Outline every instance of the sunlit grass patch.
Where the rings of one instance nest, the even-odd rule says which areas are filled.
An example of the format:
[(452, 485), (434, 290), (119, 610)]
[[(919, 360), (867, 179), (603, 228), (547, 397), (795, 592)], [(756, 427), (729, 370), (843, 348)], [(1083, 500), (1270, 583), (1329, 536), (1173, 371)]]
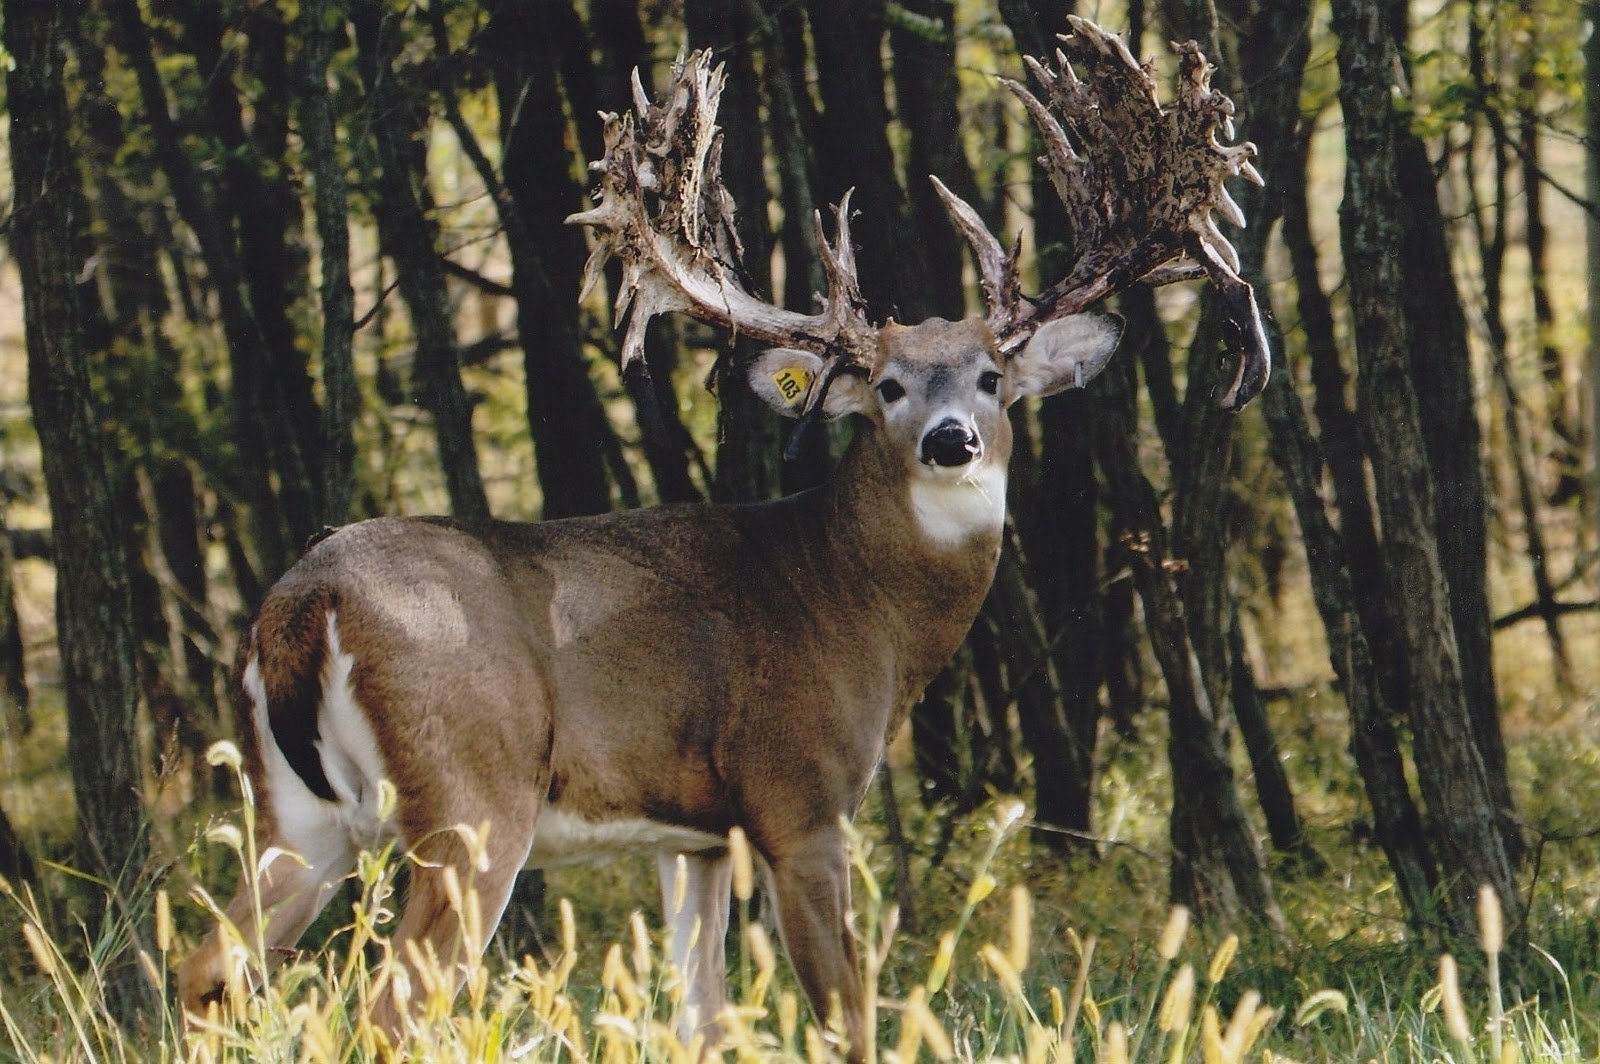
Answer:
[[(1593, 970), (1571, 977), (1572, 958), (1585, 956), (1581, 931), (1528, 955), (1536, 976), (1497, 989), (1501, 936), (1493, 907), (1482, 911), (1483, 949), (1470, 958), (1435, 960), (1297, 948), (1192, 925), (1184, 909), (1162, 912), (1150, 896), (1123, 896), (1133, 930), (1107, 923), (1101, 936), (1074, 923), (1050, 880), (1026, 884), (1035, 856), (1021, 838), (1027, 823), (1021, 805), (1006, 799), (970, 819), (938, 878), (945, 905), (925, 890), (923, 928), (905, 934), (882, 881), (883, 853), (864, 835), (851, 835), (856, 904), (852, 923), (877, 1038), (866, 1054), (873, 1064), (907, 1064), (920, 1060), (1057, 1064), (1070, 1061), (1222, 1064), (1239, 1061), (1565, 1062), (1595, 1059), (1597, 1016)], [(8, 1046), (0, 1058), (22, 1061), (362, 1061), (382, 1059), (382, 1037), (365, 1022), (369, 1005), (395, 979), (405, 978), (414, 1016), (406, 1028), (407, 1054), (417, 1060), (549, 1062), (553, 1064), (690, 1064), (706, 1058), (703, 1036), (681, 1034), (682, 986), (656, 918), (634, 910), (601, 931), (565, 898), (554, 904), (547, 951), (513, 958), (498, 948), (454, 966), (424, 957), (411, 978), (395, 966), (390, 936), (406, 858), (367, 853), (352, 880), (355, 899), (330, 935), (285, 958), (264, 957), (260, 943), (232, 935), (228, 986), (221, 1003), (184, 1026), (167, 988), (178, 960), (193, 945), (180, 928), (220, 914), (208, 893), (153, 874), (91, 934), (65, 929), (32, 892), (7, 883), (1, 903), (18, 930), (26, 970), (6, 976), (0, 1009)], [(722, 1059), (819, 1063), (843, 1056), (839, 1033), (805, 1006), (759, 910), (753, 863), (740, 858), (728, 963), (730, 1003), (719, 1018)], [(245, 868), (258, 859), (249, 805), (238, 818), (212, 825), (198, 845)], [(450, 898), (471, 939), (487, 933), (468, 882)], [(119, 1026), (111, 988), (130, 981), (139, 990), (135, 1021)], [(1097, 873), (1085, 889), (1109, 890)]]

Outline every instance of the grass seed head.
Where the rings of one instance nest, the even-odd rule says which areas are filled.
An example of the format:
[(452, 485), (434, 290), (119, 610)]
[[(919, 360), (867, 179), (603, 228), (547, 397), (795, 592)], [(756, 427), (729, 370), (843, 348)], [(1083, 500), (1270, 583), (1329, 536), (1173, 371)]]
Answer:
[(1105, 1044), (1104, 1060), (1105, 1064), (1128, 1064), (1129, 1058), (1129, 1048), (1126, 1030), (1120, 1021), (1112, 1021), (1107, 1030)]
[(1164, 994), (1157, 1019), (1158, 1029), (1168, 1034), (1185, 1030), (1190, 1022), (1194, 1001), (1196, 981), (1193, 965), (1187, 963), (1181, 967)]
[(1240, 942), (1238, 934), (1230, 933), (1217, 948), (1208, 966), (1207, 973), (1207, 979), (1209, 983), (1214, 984), (1220, 982), (1237, 953)]
[(171, 950), (173, 928), (169, 893), (164, 888), (156, 891), (155, 904), (155, 942), (158, 950), (164, 954)]
[(1026, 971), (1030, 958), (1032, 907), (1032, 897), (1028, 889), (1018, 884), (1011, 889), (1011, 905), (1006, 956), (1013, 968), (1019, 972)]
[(236, 744), (228, 740), (221, 740), (212, 744), (206, 751), (205, 758), (207, 764), (213, 767), (226, 767), (235, 773), (241, 769), (243, 760), (242, 755)]
[(29, 921), (22, 924), (23, 936), (39, 968), (47, 976), (54, 978), (58, 972), (54, 951), (39, 928)]
[(732, 888), (735, 897), (742, 902), (751, 900), (754, 889), (754, 881), (753, 860), (750, 845), (742, 828), (735, 826), (729, 832), (729, 850), (732, 866)]
[(942, 987), (949, 972), (953, 959), (957, 939), (952, 931), (946, 931), (941, 936), (925, 983), (928, 993), (935, 993)]
[(1452, 955), (1444, 954), (1440, 956), (1439, 969), (1441, 995), (1440, 999), (1448, 1032), (1453, 1039), (1463, 1045), (1470, 1045), (1473, 1039), (1460, 990), (1457, 965)]
[(1503, 913), (1497, 893), (1492, 885), (1484, 884), (1479, 889), (1477, 899), (1477, 911), (1481, 942), (1485, 953), (1492, 956), (1500, 953), (1504, 943)]
[(1177, 957), (1187, 933), (1190, 921), (1190, 911), (1186, 906), (1178, 905), (1172, 907), (1158, 942), (1157, 953), (1162, 960), (1170, 962)]

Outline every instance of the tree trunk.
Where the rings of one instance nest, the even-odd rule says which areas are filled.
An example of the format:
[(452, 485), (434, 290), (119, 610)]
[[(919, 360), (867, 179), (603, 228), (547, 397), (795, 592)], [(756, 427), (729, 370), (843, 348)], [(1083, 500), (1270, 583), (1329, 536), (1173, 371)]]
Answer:
[(1048, 632), (1042, 622), (1015, 535), (1007, 535), (995, 581), (980, 614), (995, 631), (1007, 681), (1006, 698), (989, 706), (991, 718), (1004, 717), (1014, 703), (1023, 743), (1033, 758), (1035, 796), (1034, 815), (1043, 829), (1035, 833), (1035, 841), (1059, 852), (1072, 844), (1072, 837), (1048, 829), (1054, 827), (1080, 832), (1088, 831), (1093, 773), (1092, 722), (1087, 746), (1080, 731), (1069, 726), (1063, 714)]
[(1231, 702), (1252, 769), (1257, 797), (1265, 817), (1269, 838), (1275, 851), (1298, 859), (1308, 870), (1320, 869), (1324, 864), (1307, 837), (1269, 720), (1256, 683), (1254, 671), (1249, 659), (1240, 620), (1237, 601), (1231, 603), (1228, 632)]
[[(496, 0), (485, 40), (499, 104), (504, 183), (529, 239), (510, 242), (519, 332), (523, 339), (529, 424), (536, 454), (545, 518), (604, 512), (612, 506), (604, 457), (614, 441), (585, 364), (577, 294), (586, 253), (582, 234), (563, 220), (583, 205), (583, 191), (571, 175), (572, 161), (558, 73), (562, 47), (570, 47), (571, 30), (562, 33), (557, 22), (576, 18), (569, 3), (524, 4), (513, 0)], [(587, 56), (576, 56), (572, 62), (587, 62)]]
[(394, 261), (399, 291), (409, 311), (415, 347), (414, 377), (418, 401), (432, 416), (452, 513), (465, 521), (487, 520), (489, 507), (478, 464), (472, 425), (472, 404), (461, 379), (459, 359), (446, 282), (438, 251), (436, 228), (423, 207), (413, 145), (416, 104), (403, 93), (393, 63), (400, 47), (400, 27), (371, 2), (363, 2), (354, 13), (361, 69), (367, 92), (367, 110), (380, 171), (375, 175), (374, 208), (383, 252)]
[(1401, 268), (1407, 221), (1414, 206), (1402, 198), (1399, 183), (1400, 153), (1391, 99), (1398, 55), (1383, 5), (1373, 0), (1336, 0), (1334, 10), (1348, 161), (1341, 226), (1360, 369), (1360, 408), (1385, 538), (1386, 568), (1397, 609), (1398, 634), (1405, 648), (1418, 777), (1439, 847), (1454, 929), (1466, 935), (1474, 925), (1474, 906), (1480, 885), (1489, 884), (1504, 900), (1518, 897), (1502, 830), (1503, 807), (1497, 802), (1475, 736), (1455, 638), (1450, 592), (1439, 556), (1434, 488), (1408, 356), (1414, 342), (1402, 299), (1408, 279)]
[(0, 876), (14, 883), (36, 883), (36, 875), (33, 863), (25, 845), (4, 811), (0, 808)]
[(1540, 371), (1546, 387), (1546, 416), (1554, 438), (1551, 454), (1558, 479), (1551, 497), (1558, 503), (1570, 499), (1581, 490), (1581, 462), (1576, 451), (1579, 437), (1571, 414), (1561, 349), (1555, 344), (1555, 317), (1550, 291), (1548, 232), (1544, 217), (1540, 125), (1537, 103), (1541, 89), (1539, 67), (1549, 43), (1540, 39), (1538, 16), (1532, 0), (1518, 0), (1517, 13), (1525, 20), (1529, 37), (1519, 64), (1516, 121), (1524, 207), (1524, 243), (1528, 259), (1529, 293), (1532, 305)]
[[(1277, 767), (1270, 727), (1254, 697), (1253, 682), (1232, 699), (1231, 682), (1236, 673), (1249, 680), (1246, 664), (1230, 653), (1229, 633), (1237, 624), (1228, 582), (1231, 519), (1237, 505), (1231, 491), (1236, 415), (1219, 407), (1214, 397), (1225, 387), (1225, 360), (1217, 356), (1225, 334), (1222, 306), (1212, 289), (1203, 293), (1200, 321), (1189, 350), (1186, 392), (1176, 426), (1177, 446), (1167, 449), (1173, 476), (1171, 554), (1184, 563), (1174, 579), (1183, 595), (1183, 620), (1209, 704), (1216, 712), (1213, 726), (1221, 727), (1224, 707), (1231, 704), (1248, 719), (1247, 747), (1257, 765), (1257, 784), (1277, 842), (1293, 846), (1300, 830), (1281, 824), (1284, 809), (1294, 818), (1287, 777)], [(1240, 187), (1240, 202), (1250, 225), (1235, 237), (1243, 279), (1265, 290), (1264, 268), (1268, 239), (1281, 213), (1281, 202), (1271, 190), (1280, 185), (1281, 158), (1292, 152), (1300, 111), (1300, 89), (1306, 57), (1310, 9), (1308, 0), (1286, 0), (1262, 8), (1241, 31), (1246, 35), (1235, 83), (1219, 86), (1237, 96), (1245, 121), (1240, 136), (1258, 144), (1267, 174), (1267, 192), (1253, 185)], [(1173, 40), (1196, 39), (1215, 61), (1226, 62), (1216, 9), (1208, 0), (1166, 6), (1167, 33)], [(1207, 839), (1202, 831), (1224, 821), (1184, 809), (1191, 792), (1181, 789), (1175, 797), (1174, 841), (1187, 838), (1195, 848), (1180, 855), (1195, 861), (1202, 848), (1217, 849), (1218, 840)], [(1183, 820), (1193, 825), (1194, 832), (1180, 831)], [(1226, 749), (1226, 728), (1217, 740)]]
[[(214, 137), (224, 151), (216, 202), (232, 220), (237, 236), (238, 260), (250, 306), (264, 342), (259, 396), (267, 429), (266, 440), (289, 537), (288, 550), (295, 557), (320, 523), (318, 500), (321, 462), (320, 418), (305, 357), (298, 345), (293, 313), (308, 292), (307, 264), (299, 228), (301, 208), (287, 177), (289, 87), (286, 28), (274, 5), (255, 5), (241, 15), (246, 46), (229, 45), (223, 6), (212, 0), (180, 0), (172, 13), (183, 28), (182, 39), (205, 75), (201, 106), (196, 115), (202, 137)], [(233, 74), (241, 61), (260, 86), (251, 96), (249, 129)]]
[[(273, 447), (267, 425), (267, 341), (245, 295), (244, 279), (235, 242), (203, 189), (196, 168), (184, 150), (152, 53), (150, 39), (136, 0), (109, 0), (117, 46), (133, 69), (158, 160), (180, 215), (194, 234), (215, 291), (228, 348), (231, 385), (229, 401), (239, 479), (250, 508), (251, 527), (257, 561), (253, 568), (269, 579), (286, 570), (299, 552), (273, 479)], [(190, 320), (197, 320), (192, 298), (185, 303)]]
[(929, 300), (933, 313), (956, 321), (965, 314), (966, 300), (961, 270), (963, 244), (929, 178), (933, 174), (970, 204), (981, 207), (983, 201), (963, 145), (955, 61), (955, 5), (953, 0), (909, 0), (901, 5), (907, 14), (928, 20), (928, 29), (912, 30), (899, 23), (889, 33), (898, 116), (908, 131), (907, 190), (912, 219), (927, 264), (930, 286)]
[[(1030, 527), (1033, 534), (1023, 540), (1037, 589), (1047, 645), (1054, 667), (1066, 748), (1071, 758), (1058, 767), (1064, 774), (1065, 799), (1056, 822), (1079, 831), (1090, 830), (1095, 748), (1102, 709), (1099, 696), (1104, 662), (1100, 568), (1099, 493), (1093, 472), (1093, 399), (1084, 391), (1067, 391), (1040, 403), (1039, 477), (1033, 499), (1017, 500), (1016, 513), (1032, 513), (1032, 522), (1018, 522), (1019, 530)], [(1058, 771), (1057, 766), (1039, 763), (1040, 752), (1035, 750), (1036, 774)]]
[(1169, 753), (1175, 797), (1171, 826), (1171, 901), (1189, 906), (1204, 920), (1223, 925), (1255, 922), (1280, 935), (1285, 927), (1256, 841), (1238, 798), (1234, 776), (1190, 639), (1183, 601), (1171, 582), (1166, 534), (1155, 493), (1138, 464), (1136, 411), (1131, 362), (1117, 358), (1090, 387), (1102, 397), (1096, 427), (1096, 454), (1106, 477), (1115, 533), (1129, 544), (1134, 580), (1143, 603), (1147, 632), (1168, 689), (1170, 730)]
[(355, 483), (355, 448), (353, 426), (361, 405), (353, 359), (354, 295), (350, 279), (349, 210), (343, 163), (339, 155), (336, 124), (328, 84), (338, 28), (329, 21), (343, 18), (343, 0), (302, 0), (299, 25), (302, 42), (300, 77), (300, 127), (313, 187), (316, 226), (320, 242), (321, 282), (323, 405), (320, 432), (322, 458), (321, 520), (328, 525), (341, 525), (349, 518)]
[(1355, 593), (1354, 602), (1365, 639), (1373, 657), (1385, 704), (1391, 712), (1404, 716), (1407, 708), (1404, 665), (1395, 628), (1368, 486), (1359, 421), (1347, 398), (1348, 375), (1338, 343), (1331, 302), (1321, 288), (1320, 271), (1306, 196), (1309, 135), (1299, 136), (1282, 179), (1283, 239), (1295, 279), (1298, 309), (1309, 359), (1321, 453), (1327, 466), (1338, 512), (1343, 561)]
[[(92, 187), (95, 233), (103, 275), (91, 283), (103, 281), (111, 319), (95, 313), (85, 320), (107, 331), (100, 347), (120, 343), (120, 357), (107, 358), (99, 368), (123, 427), (138, 441), (114, 477), (130, 514), (153, 522), (154, 536), (139, 528), (128, 544), (135, 600), (142, 631), (142, 681), (153, 718), (177, 729), (190, 753), (197, 756), (216, 734), (215, 633), (206, 613), (209, 586), (203, 559), (195, 480), (185, 457), (202, 454), (201, 433), (182, 402), (183, 358), (163, 327), (171, 307), (157, 257), (158, 241), (150, 212), (124, 190), (122, 155), (128, 143), (116, 101), (105, 90), (103, 44), (88, 37), (93, 20), (78, 20), (71, 31), (84, 87), (77, 104), (85, 135), (80, 146)], [(140, 591), (145, 556), (161, 577)], [(99, 305), (99, 293), (86, 291), (84, 300)]]
[[(99, 415), (94, 409), (75, 281), (85, 270), (75, 246), (83, 219), (74, 212), (81, 193), (69, 136), (70, 125), (63, 83), (63, 7), (8, 0), (4, 6), (4, 42), (14, 64), (8, 78), (14, 206), (10, 231), (13, 255), (22, 278), (30, 397), (50, 501), (57, 582), (57, 626), (69, 730), (68, 744), (80, 832), (80, 865), (118, 891), (142, 872), (146, 855), (138, 737), (135, 725), (137, 696), (136, 645), (127, 572)], [(131, 1020), (141, 1004), (142, 977), (135, 966), (112, 963), (106, 969), (110, 1005), (120, 1020)]]
[[(1344, 540), (1329, 519), (1321, 497), (1322, 455), (1310, 432), (1298, 394), (1293, 390), (1291, 374), (1280, 358), (1262, 398), (1274, 458), (1290, 494), (1302, 532), (1315, 603), (1323, 625), (1333, 669), (1341, 682), (1351, 722), (1351, 745), (1374, 817), (1374, 834), (1395, 875), (1405, 912), (1412, 927), (1421, 930), (1433, 921), (1437, 873), (1420, 815), (1412, 798), (1393, 721), (1393, 707), (1387, 705), (1358, 607), (1360, 597), (1345, 562)], [(1276, 352), (1286, 351), (1278, 335), (1271, 335)], [(1268, 316), (1268, 329), (1277, 332), (1272, 317)]]
[[(1586, 524), (1591, 529), (1600, 528), (1600, 213), (1592, 210), (1585, 213), (1586, 276), (1588, 340), (1586, 358), (1589, 415), (1588, 436), (1589, 441)], [(1584, 135), (1585, 185), (1589, 204), (1600, 203), (1600, 0), (1591, 0), (1586, 7), (1588, 30), (1583, 51)]]
[[(756, 292), (771, 287), (770, 258), (774, 240), (765, 210), (768, 198), (763, 157), (764, 141), (759, 111), (760, 89), (750, 50), (745, 43), (756, 34), (756, 24), (744, 0), (691, 0), (685, 6), (685, 19), (691, 43), (698, 48), (710, 48), (729, 70), (718, 113), (723, 132), (722, 174), (738, 209), (735, 222), (744, 251), (744, 268)], [(715, 497), (720, 501), (746, 502), (775, 497), (781, 490), (782, 425), (750, 390), (744, 370), (760, 348), (748, 341), (736, 339), (717, 361), (715, 384), (719, 405)]]
[(1509, 780), (1493, 664), (1492, 634), (1487, 582), (1487, 536), (1488, 504), (1481, 466), (1481, 438), (1465, 321), (1455, 283), (1432, 171), (1421, 140), (1398, 124), (1395, 132), (1398, 167), (1396, 172), (1402, 204), (1401, 295), (1407, 327), (1411, 379), (1417, 395), (1426, 399), (1417, 408), (1434, 488), (1437, 552), (1446, 579), (1459, 665), (1472, 734), (1485, 768), (1487, 782), (1500, 815), (1505, 848), (1514, 862), (1524, 851)]
[(29, 734), (33, 726), (29, 689), (27, 685), (23, 642), (14, 594), (13, 570), (14, 560), (11, 539), (6, 527), (4, 498), (0, 495), (0, 730), (16, 739)]
[(875, 322), (891, 317), (906, 323), (919, 322), (933, 313), (926, 250), (918, 243), (889, 142), (882, 49), (884, 33), (884, 0), (807, 0), (817, 68), (817, 85), (822, 104), (817, 143), (828, 147), (816, 154), (822, 198), (835, 203), (853, 187), (852, 208), (859, 215), (852, 224), (863, 293)]

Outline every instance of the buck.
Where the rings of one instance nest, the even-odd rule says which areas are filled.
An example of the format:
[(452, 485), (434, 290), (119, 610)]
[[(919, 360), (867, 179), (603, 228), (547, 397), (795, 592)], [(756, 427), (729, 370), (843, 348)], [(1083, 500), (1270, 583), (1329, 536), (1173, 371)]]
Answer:
[[(294, 944), (366, 846), (394, 839), (418, 858), (393, 938), (396, 969), (372, 1019), (398, 1043), (405, 1033), (407, 966), (429, 953), (448, 968), (481, 948), (452, 904), (453, 879), (475, 887), (487, 931), (498, 921), (518, 871), (621, 850), (656, 854), (683, 989), (682, 1030), (711, 1032), (723, 999), (732, 828), (741, 827), (764, 869), (788, 957), (818, 1017), (835, 1007), (852, 1059), (865, 1056), (863, 996), (847, 914), (851, 892), (842, 823), (856, 812), (891, 735), (967, 633), (995, 572), (1005, 515), (1010, 403), (1087, 383), (1114, 353), (1121, 322), (1087, 307), (1127, 284), (1210, 275), (1232, 307), (1242, 354), (1224, 405), (1242, 405), (1266, 379), (1266, 350), (1252, 297), (1210, 215), (1214, 207), (1242, 222), (1221, 184), (1231, 174), (1253, 175), (1250, 145), (1222, 146), (1232, 104), (1209, 88), (1209, 67), (1193, 44), (1180, 47), (1179, 94), (1170, 109), (1158, 105), (1149, 77), (1117, 39), (1076, 18), (1069, 36), (1054, 71), (1030, 61), (1050, 104), (1009, 82), (1040, 129), (1051, 174), (1075, 227), (1076, 266), (1034, 300), (1020, 294), (1016, 248), (1007, 254), (968, 204), (936, 185), (973, 250), (989, 306), (984, 319), (872, 324), (862, 308), (844, 198), (832, 242), (817, 232), (830, 289), (816, 315), (766, 305), (739, 284), (732, 204), (721, 182), (715, 113), (723, 76), (703, 54), (678, 62), (663, 104), (651, 105), (635, 79), (635, 115), (609, 115), (598, 204), (569, 220), (594, 229), (589, 286), (613, 256), (624, 266), (616, 316), (628, 319), (621, 357), (637, 359), (651, 316), (681, 311), (773, 346), (747, 365), (749, 386), (778, 412), (801, 418), (855, 416), (854, 440), (826, 486), (762, 504), (672, 506), (536, 524), (383, 518), (345, 527), (317, 543), (267, 595), (240, 645), (236, 674), (242, 745), (265, 839), (258, 875), (226, 909), (235, 932), (216, 931), (182, 967), (179, 994), (191, 1012), (236, 984), (246, 942), (267, 958)], [(455, 826), (487, 826), (476, 854)]]

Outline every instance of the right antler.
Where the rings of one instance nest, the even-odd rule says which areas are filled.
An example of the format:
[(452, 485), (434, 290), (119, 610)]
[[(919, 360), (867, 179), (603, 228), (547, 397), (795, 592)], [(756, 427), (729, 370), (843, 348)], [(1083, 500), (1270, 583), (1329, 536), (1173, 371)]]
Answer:
[[(1076, 258), (1070, 271), (1034, 300), (1022, 295), (1017, 277), (1017, 250), (1006, 253), (972, 208), (934, 178), (953, 220), (974, 250), (989, 306), (989, 323), (1005, 351), (1016, 351), (1043, 324), (1080, 311), (1144, 278), (1157, 283), (1208, 276), (1225, 296), (1241, 354), (1233, 382), (1220, 401), (1235, 410), (1261, 391), (1270, 370), (1270, 354), (1251, 287), (1238, 276), (1238, 256), (1210, 216), (1214, 209), (1241, 227), (1245, 217), (1224, 188), (1224, 179), (1238, 174), (1259, 184), (1262, 178), (1248, 160), (1256, 153), (1252, 143), (1224, 146), (1215, 139), (1219, 130), (1231, 139), (1233, 103), (1209, 85), (1212, 69), (1194, 41), (1176, 46), (1180, 64), (1176, 100), (1165, 110), (1158, 101), (1150, 70), (1138, 63), (1121, 40), (1082, 18), (1068, 17), (1073, 31), (1056, 55), (1058, 71), (1027, 57), (1026, 63), (1046, 92), (1048, 107), (1017, 82), (1003, 82), (1026, 107), (1045, 144), (1044, 164), (1067, 211)], [(1086, 71), (1081, 81), (1068, 59)], [(1191, 265), (1168, 265), (1187, 255)]]
[(743, 285), (733, 201), (720, 177), (722, 135), (714, 120), (725, 79), (722, 66), (712, 69), (709, 50), (676, 61), (664, 103), (651, 104), (634, 72), (634, 113), (605, 115), (605, 157), (590, 166), (603, 174), (596, 207), (570, 216), (567, 223), (592, 225), (598, 237), (585, 269), (584, 294), (597, 282), (607, 260), (614, 256), (623, 263), (623, 279), (614, 308), (617, 324), (629, 319), (620, 355), (624, 366), (641, 357), (646, 326), (653, 316), (677, 310), (768, 344), (808, 350), (825, 357), (824, 371), (812, 385), (804, 409), (808, 413), (824, 399), (827, 385), (838, 373), (855, 366), (871, 375), (877, 351), (876, 330), (865, 315), (850, 235), (848, 192), (836, 209), (837, 233), (832, 243), (824, 236), (820, 214), (815, 216), (817, 245), (830, 287), (820, 314), (805, 315), (774, 306), (751, 295)]

